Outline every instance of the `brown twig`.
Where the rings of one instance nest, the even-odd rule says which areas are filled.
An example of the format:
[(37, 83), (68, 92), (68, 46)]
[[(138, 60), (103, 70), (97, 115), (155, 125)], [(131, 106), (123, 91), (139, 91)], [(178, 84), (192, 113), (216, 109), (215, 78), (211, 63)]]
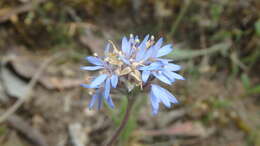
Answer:
[(24, 96), (18, 99), (18, 101), (8, 109), (7, 110), (7, 111), (0, 116), (0, 124), (7, 120), (7, 118), (15, 112), (25, 101), (31, 98), (32, 91), (38, 80), (47, 66), (55, 59), (62, 55), (63, 54), (55, 54), (54, 56), (50, 57), (42, 63), (42, 64), (39, 69), (32, 78), (27, 86), (26, 94), (24, 94)]

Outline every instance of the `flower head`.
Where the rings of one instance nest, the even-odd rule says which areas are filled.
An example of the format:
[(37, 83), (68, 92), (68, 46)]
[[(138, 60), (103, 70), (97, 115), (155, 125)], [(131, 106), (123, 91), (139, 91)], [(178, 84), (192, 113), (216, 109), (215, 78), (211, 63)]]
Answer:
[[(122, 38), (121, 49), (117, 48), (115, 44), (111, 40), (107, 45), (104, 50), (105, 54), (103, 57), (93, 56), (86, 57), (86, 60), (94, 66), (87, 66), (81, 67), (81, 69), (91, 71), (100, 70), (100, 75), (92, 80), (91, 84), (82, 84), (83, 87), (96, 89), (93, 95), (88, 108), (92, 108), (96, 103), (99, 110), (101, 108), (103, 99), (106, 101), (111, 108), (115, 108), (112, 100), (110, 94), (111, 87), (116, 88), (118, 84), (125, 83), (124, 85), (126, 86), (129, 92), (133, 89), (132, 86), (143, 88), (144, 87), (151, 87), (149, 95), (152, 107), (152, 113), (157, 115), (159, 108), (159, 104), (162, 103), (167, 107), (171, 107), (171, 104), (175, 104), (178, 103), (177, 99), (168, 91), (160, 86), (155, 84), (151, 84), (152, 79), (155, 78), (171, 86), (176, 80), (185, 80), (182, 76), (174, 72), (179, 70), (182, 68), (178, 65), (172, 63), (171, 64), (172, 60), (160, 58), (170, 53), (173, 49), (172, 45), (168, 44), (163, 46), (163, 38), (161, 38), (157, 41), (155, 41), (153, 36), (146, 35), (142, 41), (140, 41), (138, 36), (130, 35), (130, 38), (124, 37)], [(127, 86), (130, 84), (131, 86)]]

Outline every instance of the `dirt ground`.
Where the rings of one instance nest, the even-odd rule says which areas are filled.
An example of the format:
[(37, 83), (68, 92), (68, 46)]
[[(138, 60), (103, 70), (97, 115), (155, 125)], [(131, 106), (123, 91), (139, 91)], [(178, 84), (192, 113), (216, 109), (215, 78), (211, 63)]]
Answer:
[(186, 81), (178, 81), (170, 87), (165, 87), (173, 93), (181, 103), (169, 109), (165, 108), (161, 105), (159, 114), (152, 117), (150, 101), (145, 91), (139, 95), (127, 126), (117, 141), (117, 146), (260, 146), (260, 80), (259, 76), (260, 50), (260, 4), (258, 0), (235, 1), (217, 0), (184, 0), (149, 1), (139, 0), (109, 0), (105, 2), (98, 0), (52, 0), (0, 0), (0, 142), (0, 146), (103, 146), (116, 130), (124, 113), (126, 102), (125, 95), (116, 89), (111, 92), (116, 108), (112, 109), (105, 105), (101, 110), (89, 110), (87, 106), (91, 98), (90, 91), (80, 86), (81, 83), (89, 82), (91, 76), (97, 74), (83, 71), (79, 67), (89, 64), (83, 58), (97, 52), (101, 56), (106, 42), (111, 39), (120, 46), (122, 37), (133, 33), (142, 37), (146, 34), (152, 34), (158, 37), (165, 37), (165, 42), (174, 44), (175, 51), (167, 57), (184, 67), (179, 73), (185, 77)]

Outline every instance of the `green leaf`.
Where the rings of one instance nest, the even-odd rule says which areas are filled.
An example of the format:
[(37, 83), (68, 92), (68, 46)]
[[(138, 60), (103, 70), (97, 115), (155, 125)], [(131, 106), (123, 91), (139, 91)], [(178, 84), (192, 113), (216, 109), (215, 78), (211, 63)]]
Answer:
[(260, 37), (260, 19), (255, 23), (255, 27), (256, 35)]
[(230, 31), (226, 30), (221, 30), (217, 32), (210, 38), (210, 40), (217, 41), (223, 41), (224, 40), (232, 37), (232, 33)]
[(3, 126), (0, 126), (0, 136), (4, 136), (2, 135), (6, 134), (7, 131), (7, 127), (5, 125), (1, 125)]
[(250, 80), (247, 74), (243, 73), (241, 76), (241, 80), (243, 85), (245, 89), (249, 89), (250, 87)]
[(213, 102), (213, 106), (214, 108), (218, 108), (218, 109), (230, 107), (231, 104), (230, 101), (222, 99), (217, 99)]
[(253, 94), (260, 94), (260, 85), (258, 85), (254, 87), (249, 89), (248, 92), (248, 93)]
[(257, 61), (260, 57), (260, 45), (259, 47), (255, 49), (254, 53), (251, 53), (250, 55), (243, 58), (242, 57), (242, 62), (245, 63), (250, 63), (248, 64), (252, 65), (256, 63), (257, 63)]
[(211, 7), (210, 12), (212, 17), (214, 21), (218, 21), (220, 16), (223, 11), (223, 6), (218, 4), (213, 4)]
[(214, 45), (211, 47), (207, 49), (195, 50), (181, 49), (175, 48), (173, 52), (168, 55), (168, 57), (173, 59), (175, 60), (179, 60), (192, 59), (196, 57), (207, 55), (209, 55), (219, 52), (224, 52), (228, 50), (231, 46), (231, 43), (229, 42), (223, 42), (225, 43), (221, 43)]

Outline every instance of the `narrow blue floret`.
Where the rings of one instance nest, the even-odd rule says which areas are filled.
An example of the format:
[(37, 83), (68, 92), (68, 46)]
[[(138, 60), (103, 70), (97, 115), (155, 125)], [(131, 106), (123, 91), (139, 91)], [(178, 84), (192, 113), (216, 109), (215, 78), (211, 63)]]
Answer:
[(158, 50), (157, 55), (156, 53), (156, 57), (161, 57), (166, 55), (173, 51), (172, 45), (171, 44), (167, 44), (169, 45), (166, 45)]
[(85, 70), (90, 70), (90, 71), (102, 69), (105, 67), (101, 66), (83, 66), (85, 67), (81, 67), (80, 69)]
[(155, 115), (158, 113), (159, 109), (159, 100), (158, 102), (159, 98), (156, 97), (153, 93), (154, 92), (151, 92), (149, 93), (150, 99), (152, 110), (152, 114)]
[(107, 55), (108, 55), (110, 51), (111, 45), (109, 42), (104, 49), (104, 54)]
[(153, 72), (152, 74), (158, 79), (163, 82), (169, 85), (172, 85), (172, 81), (168, 78), (161, 72)]
[(96, 57), (90, 56), (88, 56), (90, 57), (86, 57), (86, 60), (92, 64), (95, 65), (99, 65), (101, 66), (105, 63), (100, 59)]
[(122, 42), (122, 47), (121, 45), (123, 53), (127, 56), (131, 55), (130, 54), (131, 49), (131, 45), (129, 41), (128, 41), (126, 37), (123, 37)]
[(158, 113), (159, 107), (159, 103), (162, 102), (165, 106), (169, 108), (171, 107), (171, 103), (176, 104), (178, 103), (177, 99), (167, 90), (157, 85), (153, 84), (151, 86), (150, 97), (152, 104), (151, 102), (152, 106), (152, 110), (154, 115)]
[(93, 109), (96, 103), (97, 103), (97, 109), (100, 110), (102, 106), (102, 97), (100, 91), (95, 91), (97, 92), (93, 95), (91, 100), (88, 106), (90, 108), (88, 109)]
[(142, 73), (142, 79), (145, 84), (148, 80), (151, 73), (152, 72), (148, 70), (144, 70)]
[(111, 84), (113, 88), (116, 88), (118, 81), (118, 76), (116, 75), (112, 75), (111, 80)]
[(109, 78), (107, 78), (105, 83), (104, 90), (103, 94), (105, 99), (107, 99), (108, 98), (110, 93), (111, 83)]
[(103, 75), (100, 75), (91, 82), (89, 86), (92, 88), (96, 88), (97, 87), (103, 83), (107, 77), (107, 75), (105, 74), (101, 74)]

